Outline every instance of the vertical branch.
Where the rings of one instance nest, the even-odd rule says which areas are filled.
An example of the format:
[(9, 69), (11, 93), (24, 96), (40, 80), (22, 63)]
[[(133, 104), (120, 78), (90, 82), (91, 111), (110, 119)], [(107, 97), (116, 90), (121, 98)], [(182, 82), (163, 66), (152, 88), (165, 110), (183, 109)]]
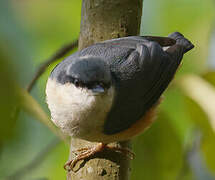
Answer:
[(109, 39), (122, 37), (132, 35), (137, 35), (139, 34), (141, 18), (142, 10), (142, 0), (111, 0), (107, 1), (103, 0), (83, 0), (82, 5), (82, 16), (80, 33), (79, 44), (79, 49), (82, 49), (88, 46), (97, 42)]
[[(97, 42), (102, 41), (109, 39), (132, 35), (137, 35), (139, 34), (142, 11), (142, 0), (108, 0), (110, 1), (102, 0), (82, 0), (82, 15), (80, 35), (79, 42), (79, 49), (82, 49), (92, 44)], [(128, 180), (130, 172), (130, 163), (129, 159), (122, 154), (116, 152), (110, 151), (105, 151), (101, 153), (83, 163), (83, 162), (77, 163), (81, 168), (76, 172), (72, 172), (68, 173), (67, 179), (78, 180), (82, 179), (87, 180), (107, 180)], [(73, 155), (72, 151), (81, 148), (89, 146), (93, 146), (94, 143), (88, 142), (83, 140), (77, 139), (72, 138), (71, 142), (71, 146), (70, 159), (72, 159)], [(124, 147), (128, 148), (130, 143), (128, 142), (119, 142), (117, 143), (112, 143), (116, 146)]]

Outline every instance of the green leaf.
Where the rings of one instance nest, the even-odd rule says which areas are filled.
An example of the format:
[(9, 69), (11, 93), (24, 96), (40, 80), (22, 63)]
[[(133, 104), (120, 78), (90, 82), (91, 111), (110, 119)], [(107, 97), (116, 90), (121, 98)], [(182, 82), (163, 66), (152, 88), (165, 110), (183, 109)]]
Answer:
[(195, 126), (203, 132), (202, 146), (202, 150), (207, 164), (210, 168), (212, 170), (215, 172), (215, 158), (214, 154), (215, 148), (215, 88), (209, 83), (200, 77), (193, 75), (189, 75), (185, 76), (180, 80), (178, 84), (179, 86), (187, 97), (188, 97), (185, 102), (186, 106), (191, 118), (193, 121)]
[(1, 48), (0, 50), (0, 80), (1, 84), (0, 91), (0, 112), (1, 116), (0, 135), (0, 142), (1, 142), (13, 136), (15, 124), (15, 117), (14, 119), (15, 113), (14, 115), (16, 105), (18, 101), (17, 97), (14, 91), (15, 84), (14, 86), (15, 77), (12, 69), (7, 62), (8, 58), (2, 50)]
[(210, 84), (200, 77), (193, 75), (186, 75), (188, 76), (184, 76), (179, 82), (179, 85), (182, 89), (186, 95), (196, 102), (202, 109), (206, 114), (208, 118), (210, 124), (214, 132), (215, 132), (215, 88)]
[(214, 86), (215, 86), (215, 72), (214, 71), (210, 71), (205, 73), (202, 75), (202, 77)]
[[(153, 123), (152, 127), (143, 134), (135, 139), (133, 143), (135, 154), (136, 152), (136, 157), (133, 162), (132, 175), (132, 179), (135, 180), (147, 179), (160, 180), (177, 179), (181, 171), (183, 164), (183, 146), (179, 137), (172, 125), (171, 121), (165, 113), (160, 113), (158, 119)], [(187, 172), (185, 176), (191, 176)]]
[(25, 90), (20, 88), (17, 88), (17, 92), (20, 99), (20, 105), (23, 109), (25, 111), (30, 114), (44, 124), (55, 134), (61, 139), (68, 143), (69, 144), (67, 136), (64, 134), (57, 128), (55, 126), (51, 121), (49, 117), (44, 111), (34, 98)]

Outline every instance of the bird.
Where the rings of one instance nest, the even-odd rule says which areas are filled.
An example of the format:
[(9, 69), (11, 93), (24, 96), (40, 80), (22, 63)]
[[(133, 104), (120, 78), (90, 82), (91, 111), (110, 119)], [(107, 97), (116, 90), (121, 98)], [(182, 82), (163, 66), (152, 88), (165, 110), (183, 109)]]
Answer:
[(71, 55), (66, 58), (53, 69), (47, 81), (46, 88), (46, 99), (51, 115), (51, 119), (57, 127), (70, 136), (98, 143), (95, 147), (84, 147), (78, 150), (79, 154), (72, 160), (65, 164), (65, 169), (71, 171), (78, 161), (89, 157), (107, 148), (118, 151), (133, 154), (129, 151), (121, 148), (110, 148), (109, 143), (128, 140), (140, 134), (150, 127), (155, 118), (156, 110), (162, 95), (174, 77), (175, 74), (182, 61), (183, 55), (195, 46), (179, 32), (173, 32), (168, 37), (150, 36), (130, 36), (108, 40), (94, 44)]

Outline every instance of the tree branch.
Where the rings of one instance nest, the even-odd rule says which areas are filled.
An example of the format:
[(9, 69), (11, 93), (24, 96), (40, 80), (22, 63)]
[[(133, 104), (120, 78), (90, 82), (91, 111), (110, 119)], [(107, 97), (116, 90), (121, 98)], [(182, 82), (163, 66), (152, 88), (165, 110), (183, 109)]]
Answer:
[(74, 40), (76, 41), (70, 43), (66, 45), (65, 45), (55, 52), (51, 57), (44, 61), (45, 62), (41, 64), (38, 69), (31, 81), (28, 85), (26, 89), (27, 89), (28, 92), (30, 92), (35, 84), (36, 82), (39, 78), (45, 71), (50, 64), (54, 62), (60, 58), (61, 58), (67, 54), (68, 52), (72, 50), (78, 46), (78, 40)]
[[(97, 42), (102, 41), (109, 39), (132, 35), (139, 35), (140, 26), (142, 11), (142, 0), (111, 0), (107, 1), (103, 0), (82, 0), (82, 14), (80, 34), (79, 43), (79, 49), (82, 49), (92, 44)], [(67, 176), (67, 180), (78, 180), (82, 179), (87, 180), (128, 180), (130, 172), (130, 160), (126, 158), (124, 154), (117, 153), (112, 151), (105, 151), (100, 153), (94, 157), (89, 159), (85, 162), (81, 162), (76, 165), (82, 167), (76, 172), (70, 172)], [(94, 143), (78, 139), (71, 138), (71, 145), (70, 160), (72, 159), (73, 155), (72, 151), (85, 147), (93, 146)], [(119, 142), (111, 144), (111, 145), (125, 148), (129, 148), (129, 142)]]

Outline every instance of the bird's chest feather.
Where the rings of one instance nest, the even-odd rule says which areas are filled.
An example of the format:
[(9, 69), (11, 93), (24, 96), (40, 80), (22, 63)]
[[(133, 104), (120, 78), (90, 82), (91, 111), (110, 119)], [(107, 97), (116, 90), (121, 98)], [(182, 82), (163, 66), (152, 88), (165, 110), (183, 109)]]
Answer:
[(87, 139), (99, 135), (99, 133), (102, 133), (105, 119), (112, 106), (114, 96), (114, 92), (111, 87), (107, 92), (102, 95), (95, 96), (91, 92), (86, 89), (76, 88), (74, 85), (70, 84), (59, 85), (55, 80), (49, 79), (47, 83), (46, 91), (47, 97), (47, 103), (49, 107), (51, 113), (52, 121), (65, 132), (72, 136)]

